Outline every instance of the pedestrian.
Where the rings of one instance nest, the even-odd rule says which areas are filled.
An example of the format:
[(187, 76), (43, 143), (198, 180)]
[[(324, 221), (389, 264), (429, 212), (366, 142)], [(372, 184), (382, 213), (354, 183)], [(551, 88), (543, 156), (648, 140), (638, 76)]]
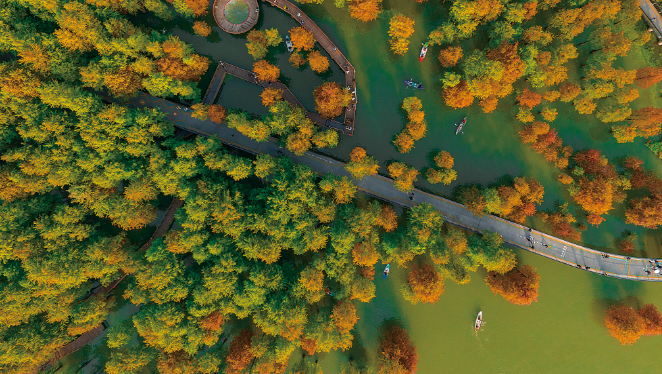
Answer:
[(576, 267), (580, 268), (581, 270), (581, 265), (577, 264), (576, 263)]
[(659, 267), (658, 269), (657, 267), (654, 271), (655, 274), (658, 275), (659, 275), (660, 271)]
[(333, 49), (335, 51), (338, 49), (334, 46)]
[(650, 276), (651, 275), (651, 271), (650, 271), (646, 269), (644, 270), (647, 275)]
[(542, 245), (547, 248), (549, 248), (549, 245), (545, 243)]
[(533, 244), (529, 247), (532, 249), (535, 249), (534, 245)]
[(585, 266), (586, 270), (590, 270), (591, 268), (587, 266)]
[(530, 228), (527, 229), (529, 230), (527, 231), (532, 232), (532, 229)]
[(259, 8), (256, 8), (255, 11), (257, 13), (259, 13)]
[(413, 196), (411, 196), (409, 197), (412, 202), (413, 200)]

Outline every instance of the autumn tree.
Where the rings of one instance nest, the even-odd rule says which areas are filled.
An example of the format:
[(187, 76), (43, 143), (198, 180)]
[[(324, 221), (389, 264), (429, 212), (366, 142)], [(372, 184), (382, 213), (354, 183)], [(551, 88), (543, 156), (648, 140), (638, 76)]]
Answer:
[(654, 336), (662, 334), (662, 315), (653, 304), (645, 304), (641, 309), (637, 311), (637, 315), (640, 317), (643, 322), (644, 326), (644, 336)]
[(228, 355), (226, 359), (227, 365), (225, 371), (226, 374), (237, 374), (243, 371), (250, 363), (254, 356), (251, 349), (253, 333), (248, 329), (243, 329), (238, 335), (234, 337), (230, 344)]
[(403, 55), (408, 51), (409, 37), (413, 35), (415, 22), (410, 18), (400, 14), (395, 14), (390, 20), (388, 34), (390, 38), (389, 40), (391, 51), (398, 55)]
[(227, 110), (220, 105), (214, 104), (208, 106), (208, 114), (207, 112), (208, 117), (211, 121), (219, 124), (223, 122), (227, 115)]
[(343, 334), (350, 332), (354, 327), (359, 318), (356, 313), (356, 309), (351, 301), (342, 301), (334, 306), (331, 316), (336, 327), (342, 335)]
[(290, 35), (293, 47), (298, 51), (310, 51), (314, 48), (315, 40), (312, 32), (308, 30), (302, 26), (291, 28)]
[(459, 46), (455, 47), (451, 46), (440, 51), (438, 58), (440, 62), (443, 67), (450, 67), (455, 66), (458, 62), (463, 56), (463, 49)]
[(633, 308), (623, 305), (619, 306), (613, 304), (605, 314), (604, 320), (604, 324), (608, 331), (609, 335), (615, 338), (623, 345), (630, 345), (636, 342), (645, 332), (645, 327), (641, 317), (637, 314)]
[(403, 192), (410, 192), (414, 188), (413, 184), (417, 179), (418, 174), (419, 174), (418, 170), (413, 167), (410, 167), (403, 163), (399, 162), (392, 162), (388, 167), (390, 177), (394, 179), (394, 184), (397, 189)]
[(349, 0), (349, 8), (350, 16), (363, 22), (368, 22), (377, 19), (382, 10), (381, 5), (381, 0)]
[[(561, 237), (568, 240), (577, 241), (581, 241), (581, 227), (576, 227), (576, 218), (570, 213), (567, 202), (556, 206), (555, 210), (549, 210), (544, 212), (540, 212), (539, 215), (543, 221), (551, 225), (553, 235)], [(571, 179), (570, 183), (572, 182), (572, 178), (564, 174), (567, 177)]]
[(460, 83), (452, 87), (446, 87), (443, 91), (443, 95), (446, 105), (456, 109), (462, 108), (470, 106), (473, 102), (475, 98), (468, 86), (466, 81), (463, 79)]
[(345, 169), (350, 172), (355, 179), (361, 179), (366, 176), (371, 175), (376, 175), (379, 168), (377, 159), (372, 156), (368, 156), (366, 152), (363, 148), (359, 147), (355, 147), (350, 154), (350, 162), (345, 165)]
[(415, 304), (419, 302), (433, 304), (437, 302), (444, 289), (443, 280), (433, 266), (428, 264), (424, 264), (419, 267), (415, 265), (412, 268), (408, 276), (408, 284), (402, 288), (404, 298)]
[(276, 66), (264, 60), (260, 60), (255, 62), (253, 66), (253, 71), (255, 74), (257, 79), (261, 81), (272, 82), (276, 81), (280, 75), (280, 69)]
[(528, 305), (537, 300), (540, 276), (536, 273), (535, 269), (529, 265), (526, 265), (516, 268), (505, 274), (499, 274), (494, 272), (490, 272), (485, 280), (494, 294), (500, 294), (508, 301), (517, 305)]
[(270, 47), (276, 46), (282, 43), (282, 38), (277, 29), (273, 28), (272, 29), (258, 30), (254, 29), (248, 32), (247, 38), (248, 42), (246, 44), (249, 53), (255, 60), (260, 60), (267, 56), (269, 46)]
[(351, 93), (347, 90), (342, 88), (338, 83), (332, 82), (326, 82), (316, 88), (313, 93), (315, 100), (316, 111), (325, 118), (334, 118), (342, 114), (343, 110), (348, 106), (352, 98)]
[(536, 93), (529, 90), (525, 88), (520, 95), (517, 96), (518, 105), (527, 109), (531, 109), (541, 103), (542, 99), (542, 95)]
[(267, 87), (262, 91), (261, 95), (262, 104), (266, 107), (268, 107), (283, 99), (283, 90), (272, 87)]
[(193, 25), (193, 27), (194, 33), (200, 36), (205, 37), (209, 36), (211, 33), (211, 28), (206, 22), (202, 21), (195, 21)]
[(324, 56), (318, 51), (312, 51), (308, 56), (308, 62), (312, 70), (318, 73), (322, 73), (328, 70), (329, 66), (329, 62), (328, 58)]
[(400, 373), (415, 374), (418, 361), (418, 355), (417, 350), (411, 341), (406, 331), (402, 327), (395, 325), (386, 330), (383, 335), (381, 341), (381, 349), (382, 353), (386, 358), (387, 362), (380, 364), (380, 372), (384, 372), (383, 367), (393, 363), (400, 367), (402, 371), (386, 371), (386, 373)]
[(636, 76), (635, 80), (637, 84), (640, 88), (645, 89), (650, 87), (662, 80), (662, 67), (651, 66), (647, 66), (636, 71)]

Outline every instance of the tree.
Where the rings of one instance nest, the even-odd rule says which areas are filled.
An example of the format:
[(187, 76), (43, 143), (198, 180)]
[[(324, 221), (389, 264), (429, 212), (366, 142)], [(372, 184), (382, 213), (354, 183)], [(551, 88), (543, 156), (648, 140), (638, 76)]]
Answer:
[(413, 35), (415, 22), (410, 18), (400, 14), (395, 14), (390, 20), (388, 34), (390, 37), (389, 41), (391, 50), (396, 54), (403, 55), (408, 51), (409, 37)]
[(381, 7), (381, 0), (350, 0), (349, 5), (350, 16), (363, 22), (368, 22), (377, 19), (382, 10)]
[(450, 67), (455, 66), (458, 62), (463, 56), (463, 49), (459, 46), (455, 47), (451, 46), (440, 51), (438, 58), (440, 62), (443, 67)]
[(500, 274), (493, 272), (488, 273), (486, 281), (493, 293), (502, 295), (508, 301), (517, 305), (530, 305), (532, 302), (537, 301), (540, 276), (536, 273), (534, 268), (528, 265), (516, 268), (505, 274)]
[(350, 154), (350, 162), (345, 165), (345, 169), (350, 172), (355, 179), (361, 179), (366, 176), (371, 175), (376, 175), (379, 169), (379, 165), (377, 159), (371, 156), (368, 156), (363, 148), (359, 147), (355, 147)]
[(411, 136), (408, 132), (401, 132), (395, 136), (393, 143), (397, 148), (399, 153), (407, 153), (413, 149), (415, 140)]
[(248, 50), (248, 52), (254, 59), (259, 60), (265, 58), (268, 52), (268, 47), (278, 46), (283, 41), (277, 29), (273, 28), (272, 29), (260, 30), (250, 30), (247, 36), (248, 43), (246, 43)]
[(545, 107), (540, 111), (541, 115), (545, 121), (549, 122), (553, 122), (556, 118), (558, 114), (558, 111), (554, 108)]
[(645, 332), (643, 320), (635, 311), (632, 307), (612, 305), (605, 314), (604, 320), (604, 324), (611, 336), (615, 338), (623, 345), (630, 345), (637, 341)]
[(312, 32), (306, 29), (302, 26), (291, 28), (290, 35), (293, 47), (298, 51), (310, 51), (314, 48), (315, 40)]
[(441, 150), (434, 158), (435, 163), (438, 167), (448, 169), (452, 169), (454, 165), (454, 159), (449, 152)]
[[(386, 359), (391, 362), (396, 363), (404, 369), (406, 374), (415, 374), (418, 361), (418, 354), (416, 348), (411, 341), (406, 331), (402, 327), (395, 325), (384, 332), (381, 341), (381, 350)], [(382, 370), (383, 363), (380, 367), (380, 372), (386, 372)], [(388, 373), (393, 373), (390, 371), (385, 371)]]
[(474, 100), (474, 96), (469, 89), (466, 81), (462, 80), (460, 83), (453, 87), (448, 87), (443, 90), (443, 95), (446, 105), (452, 107), (456, 109), (467, 107), (471, 105)]
[(295, 68), (299, 68), (300, 67), (306, 63), (306, 60), (302, 53), (296, 51), (289, 55), (290, 56), (288, 60)]
[(647, 66), (636, 71), (636, 76), (635, 80), (638, 86), (643, 89), (646, 89), (661, 81), (662, 79), (662, 67), (651, 66)]
[(405, 164), (400, 162), (392, 162), (388, 167), (390, 177), (394, 179), (394, 184), (397, 189), (403, 192), (409, 192), (414, 188), (413, 183), (417, 180), (416, 178), (419, 173), (415, 168), (409, 167)]
[(283, 99), (283, 90), (272, 87), (266, 87), (261, 94), (262, 104), (266, 107), (268, 107)]
[(348, 106), (352, 98), (351, 94), (348, 90), (344, 89), (338, 84), (334, 82), (326, 82), (316, 88), (313, 93), (315, 100), (316, 111), (322, 116), (328, 118), (334, 118), (342, 114), (343, 110)]
[(518, 105), (527, 109), (531, 109), (541, 103), (542, 99), (542, 95), (536, 93), (528, 90), (526, 87), (521, 94), (517, 96)]
[(428, 264), (424, 264), (419, 267), (415, 265), (412, 268), (408, 276), (408, 285), (403, 287), (402, 291), (405, 298), (414, 304), (420, 302), (433, 304), (437, 302), (441, 294), (443, 294), (444, 288), (443, 280), (433, 266)]
[(649, 336), (653, 336), (662, 334), (662, 315), (653, 304), (645, 304), (637, 313), (643, 322), (644, 326), (644, 335)]
[(227, 110), (220, 105), (214, 104), (208, 106), (208, 116), (209, 120), (218, 124), (222, 123), (226, 117), (227, 115)]
[(581, 92), (581, 87), (575, 84), (569, 83), (565, 83), (559, 87), (560, 100), (564, 102), (570, 102), (574, 100)]
[(191, 114), (192, 117), (203, 121), (208, 119), (208, 106), (205, 105), (201, 103), (197, 103), (193, 105), (192, 104), (191, 108), (193, 111)]
[(206, 22), (202, 21), (195, 21), (193, 25), (193, 27), (194, 33), (200, 36), (205, 37), (209, 36), (211, 33), (211, 28)]
[(237, 374), (244, 370), (250, 363), (254, 357), (254, 355), (251, 350), (253, 333), (248, 329), (244, 329), (231, 341), (226, 361), (227, 365), (225, 369), (225, 374)]
[(255, 74), (257, 79), (261, 81), (272, 82), (276, 81), (280, 75), (280, 69), (276, 66), (264, 60), (260, 60), (253, 64), (253, 71)]
[(349, 333), (354, 327), (359, 318), (356, 313), (356, 309), (351, 301), (342, 301), (334, 306), (331, 316), (336, 327), (341, 334)]
[(630, 124), (636, 129), (639, 136), (648, 137), (658, 135), (660, 132), (660, 126), (662, 123), (662, 108), (646, 107), (635, 110), (629, 118)]
[(308, 61), (310, 66), (312, 70), (318, 73), (322, 73), (328, 70), (329, 66), (329, 60), (318, 51), (312, 51), (308, 56)]

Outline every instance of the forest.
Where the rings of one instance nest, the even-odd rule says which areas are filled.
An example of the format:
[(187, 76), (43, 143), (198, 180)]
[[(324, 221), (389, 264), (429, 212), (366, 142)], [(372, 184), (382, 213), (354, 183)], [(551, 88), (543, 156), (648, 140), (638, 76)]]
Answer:
[[(375, 299), (375, 269), (389, 263), (405, 269), (406, 281), (399, 285), (402, 298), (413, 304), (438, 302), (448, 280), (460, 285), (482, 276), (490, 290), (514, 305), (529, 305), (537, 300), (540, 277), (533, 266), (521, 264), (498, 233), (472, 234), (444, 222), (443, 215), (427, 203), (405, 210), (361, 194), (354, 181), (380, 172), (391, 177), (399, 190), (410, 192), (420, 174), (432, 183), (450, 184), (458, 178), (453, 155), (441, 149), (433, 155), (434, 166), (421, 171), (399, 160), (382, 165), (362, 147), (354, 147), (345, 168), (353, 178), (317, 174), (285, 157), (246, 154), (224, 146), (218, 139), (193, 136), (177, 129), (158, 109), (134, 109), (119, 103), (141, 92), (191, 103), (194, 117), (224, 124), (261, 143), (275, 136), (283, 147), (296, 154), (339, 145), (339, 133), (315, 126), (302, 109), (284, 101), (282, 90), (266, 88), (260, 98), (268, 113), (260, 118), (240, 109), (201, 104), (201, 80), (213, 62), (179, 37), (133, 23), (134, 16), (145, 14), (167, 21), (180, 16), (192, 20), (195, 34), (209, 36), (210, 26), (198, 18), (210, 12), (207, 0), (56, 0), (44, 1), (0, 0), (0, 210), (4, 219), (0, 225), (0, 372), (32, 373), (51, 358), (57, 350), (103, 323), (119, 303), (139, 306), (139, 312), (110, 328), (103, 343), (110, 353), (100, 359), (106, 373), (283, 373), (297, 353), (312, 356), (336, 350), (347, 351), (356, 343), (357, 306)], [(617, 203), (626, 203), (627, 222), (654, 230), (662, 223), (662, 181), (636, 157), (611, 162), (597, 150), (574, 150), (560, 139), (550, 124), (557, 114), (552, 108), (532, 109), (543, 103), (561, 100), (612, 125), (618, 142), (660, 135), (659, 108), (630, 109), (621, 107), (662, 79), (662, 70), (656, 67), (627, 71), (610, 65), (625, 45), (646, 42), (649, 34), (637, 29), (632, 21), (635, 1), (515, 2), (453, 0), (450, 15), (430, 36), (430, 45), (442, 45), (438, 60), (445, 69), (443, 98), (448, 106), (462, 109), (477, 100), (485, 113), (495, 109), (498, 100), (515, 92), (520, 109), (521, 140), (559, 168), (559, 178), (592, 225), (598, 225)], [(585, 227), (561, 204), (554, 210), (538, 211), (545, 189), (535, 178), (518, 177), (489, 186), (459, 186), (453, 196), (478, 215), (494, 214), (519, 223), (536, 215), (552, 225), (555, 234), (576, 241)], [(393, 325), (381, 330), (379, 362), (344, 361), (342, 373), (416, 373), (418, 350), (404, 327)], [(651, 303), (636, 311), (614, 305), (603, 320), (610, 334), (624, 344), (662, 332), (662, 316)], [(277, 30), (253, 30), (246, 36), (248, 53), (254, 58), (253, 72), (261, 81), (277, 81), (281, 70), (266, 58), (269, 49), (283, 42)], [(390, 145), (407, 154), (428, 131), (423, 105), (416, 97), (406, 97), (400, 105), (406, 124)], [(288, 62), (324, 74), (330, 61), (315, 49), (315, 38), (301, 26), (290, 30), (295, 50)], [(328, 119), (339, 116), (350, 103), (351, 93), (332, 81), (311, 90), (317, 112)], [(591, 48), (581, 85), (566, 83), (568, 62), (580, 54), (571, 41), (588, 27), (594, 27), (584, 49)], [(403, 15), (394, 15), (389, 21), (389, 45), (395, 54), (405, 54), (416, 23)], [(374, 21), (381, 11), (381, 0), (335, 0), (360, 22)], [(181, 200), (173, 228), (146, 247), (156, 221), (171, 202)], [(458, 44), (488, 22), (496, 22), (485, 50), (464, 51)], [(526, 21), (536, 20), (537, 9), (558, 9), (548, 25), (522, 26)], [(303, 358), (290, 368), (293, 373), (322, 373), (317, 364)], [(526, 76), (532, 90), (515, 91), (512, 84)], [(120, 281), (122, 293), (95, 292)], [(542, 90), (563, 83), (555, 90)]]

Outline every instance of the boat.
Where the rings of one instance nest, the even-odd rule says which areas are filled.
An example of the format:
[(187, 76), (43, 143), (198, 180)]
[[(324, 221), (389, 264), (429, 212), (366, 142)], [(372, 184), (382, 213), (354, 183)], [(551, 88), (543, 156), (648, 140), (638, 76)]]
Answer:
[(479, 312), (475, 321), (475, 331), (477, 332), (482, 326), (484, 322), (483, 323), (482, 316), (482, 311), (479, 311)]
[(420, 53), (419, 58), (419, 62), (421, 62), (425, 59), (428, 49), (428, 42), (424, 43), (426, 44), (422, 44), (423, 46)]
[(325, 289), (325, 293), (333, 297), (334, 295), (332, 291), (331, 291), (329, 287), (326, 287)]
[(285, 42), (288, 52), (292, 53), (294, 50), (292, 42), (288, 34), (287, 36), (286, 34), (285, 38)]
[(424, 89), (423, 85), (421, 83), (417, 83), (412, 80), (405, 80), (404, 83), (409, 87), (411, 87), (417, 89)]
[(461, 132), (463, 133), (463, 131), (462, 130), (467, 121), (467, 120), (466, 116), (460, 123), (458, 126), (458, 124), (454, 125), (457, 127), (456, 131), (456, 135)]
[(383, 275), (383, 279), (387, 279), (386, 278), (388, 275), (390, 271), (390, 264), (387, 264), (384, 270)]

